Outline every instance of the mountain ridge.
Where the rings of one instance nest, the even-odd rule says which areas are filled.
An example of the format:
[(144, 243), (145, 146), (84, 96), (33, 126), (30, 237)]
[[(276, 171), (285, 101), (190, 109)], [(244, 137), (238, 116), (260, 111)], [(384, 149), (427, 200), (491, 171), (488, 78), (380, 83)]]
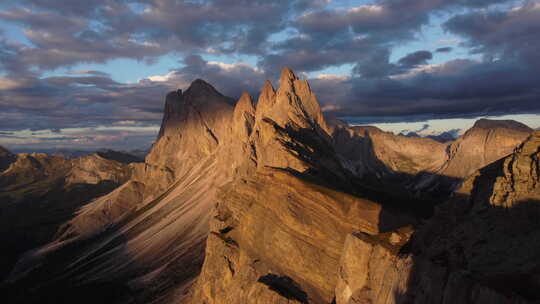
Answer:
[[(233, 303), (246, 299), (279, 303), (329, 303), (335, 299), (344, 304), (343, 289), (356, 287), (344, 282), (341, 269), (349, 268), (347, 256), (354, 257), (355, 248), (383, 244), (394, 253), (421, 234), (414, 231), (425, 215), (418, 212), (419, 196), (439, 185), (448, 161), (461, 159), (455, 155), (468, 146), (466, 138), (446, 145), (429, 139), (395, 136), (372, 127), (351, 127), (326, 121), (316, 97), (306, 80), (300, 80), (289, 68), (282, 71), (277, 91), (268, 80), (264, 84), (256, 105), (250, 95), (244, 92), (236, 103), (202, 80), (197, 80), (185, 91), (173, 91), (166, 95), (163, 121), (159, 134), (144, 163), (130, 164), (131, 176), (121, 186), (83, 206), (57, 230), (52, 241), (23, 255), (1, 288), (18, 300), (26, 302), (58, 301), (58, 295), (62, 293), (62, 301), (128, 303), (132, 302)], [(476, 152), (481, 158), (452, 178), (451, 187), (460, 184), (467, 170), (477, 170), (492, 158), (503, 157), (511, 145), (527, 135), (525, 130), (512, 131), (482, 128), (467, 135), (490, 140)], [(435, 186), (415, 188), (425, 177), (427, 171)], [(508, 142), (500, 148), (490, 150), (491, 144), (502, 139)], [(449, 157), (448, 146), (455, 147), (454, 158)], [(450, 186), (444, 185), (443, 189), (451, 192)], [(395, 182), (403, 177), (407, 183)]]

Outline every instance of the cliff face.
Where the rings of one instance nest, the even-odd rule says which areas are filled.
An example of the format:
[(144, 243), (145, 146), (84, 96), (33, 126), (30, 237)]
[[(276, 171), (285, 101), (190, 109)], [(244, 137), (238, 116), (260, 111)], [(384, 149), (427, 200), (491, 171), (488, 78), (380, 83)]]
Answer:
[(481, 169), (469, 177), (450, 200), (437, 208), (436, 215), (416, 231), (407, 245), (394, 247), (390, 238), (385, 239), (382, 235), (375, 237), (364, 234), (350, 235), (347, 239), (341, 261), (342, 272), (336, 290), (336, 303), (362, 303), (369, 301), (376, 303), (530, 303), (539, 300), (538, 285), (539, 265), (537, 259), (540, 239), (539, 212), (540, 201), (539, 170), (540, 132), (535, 132), (510, 155)]
[(180, 90), (167, 94), (163, 120), (158, 139), (146, 158), (146, 163), (154, 166), (169, 168), (173, 171), (192, 166), (201, 159), (214, 153), (223, 138), (227, 136), (231, 122), (234, 100), (224, 96), (209, 84), (199, 79), (194, 81), (184, 93)]

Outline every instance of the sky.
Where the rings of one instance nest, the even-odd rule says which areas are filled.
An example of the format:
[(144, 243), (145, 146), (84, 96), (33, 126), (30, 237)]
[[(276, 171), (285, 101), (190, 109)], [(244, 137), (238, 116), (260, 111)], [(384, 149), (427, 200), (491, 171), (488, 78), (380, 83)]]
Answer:
[(309, 80), (326, 114), (347, 119), (354, 124), (373, 124), (397, 133), (406, 130), (433, 134), (451, 130), (462, 132), (478, 118), (515, 119), (535, 128), (540, 128), (540, 0), (278, 0), (187, 0), (18, 0), (0, 2), (0, 144), (14, 150), (114, 148), (125, 150), (149, 147), (158, 133), (166, 92), (180, 88), (185, 90), (195, 78), (205, 79), (226, 95), (237, 98), (244, 89), (256, 98), (265, 78), (275, 82), (282, 67), (289, 66), (300, 76)]

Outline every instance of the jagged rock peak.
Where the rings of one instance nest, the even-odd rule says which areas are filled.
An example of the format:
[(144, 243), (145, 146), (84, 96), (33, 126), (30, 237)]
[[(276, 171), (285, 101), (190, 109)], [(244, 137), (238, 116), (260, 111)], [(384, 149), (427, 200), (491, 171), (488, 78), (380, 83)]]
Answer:
[(257, 111), (256, 120), (258, 121), (267, 117), (279, 125), (284, 126), (292, 122), (292, 123), (302, 127), (309, 127), (312, 123), (316, 123), (324, 129), (327, 129), (320, 106), (315, 95), (309, 86), (308, 81), (299, 79), (289, 67), (284, 67), (281, 73), (279, 90), (275, 91), (269, 82), (266, 82), (260, 97), (257, 107)]
[(234, 113), (235, 117), (240, 114), (246, 112), (254, 114), (255, 110), (255, 109), (251, 95), (250, 95), (245, 90), (236, 104)]
[(284, 67), (281, 72), (280, 79), (280, 85), (284, 82), (291, 82), (298, 79), (297, 77), (292, 70), (288, 67)]
[(300, 95), (307, 95), (311, 94), (311, 90), (306, 80), (300, 80), (289, 67), (284, 67), (281, 72), (279, 86), (278, 95), (289, 94), (293, 93), (302, 97), (304, 97)]
[(209, 95), (214, 96), (224, 96), (216, 90), (212, 85), (205, 81), (201, 79), (196, 79), (191, 83), (189, 87), (184, 93), (184, 97), (189, 96)]
[(232, 121), (232, 133), (228, 135), (228, 140), (226, 140), (229, 144), (225, 149), (225, 157), (223, 162), (233, 167), (236, 175), (243, 175), (252, 167), (248, 160), (252, 160), (255, 161), (254, 147), (249, 144), (249, 139), (254, 127), (255, 119), (255, 109), (252, 98), (248, 93), (244, 91), (237, 103), (234, 109)]
[(245, 90), (236, 104), (233, 115), (233, 136), (238, 136), (246, 140), (251, 132), (254, 122), (255, 113), (255, 109), (252, 97)]
[(276, 100), (275, 99), (276, 93), (274, 88), (272, 84), (269, 80), (266, 80), (259, 96), (257, 104), (256, 113), (256, 120), (261, 120), (264, 113), (268, 113), (273, 106)]
[(518, 131), (528, 132), (532, 132), (534, 130), (522, 123), (512, 120), (497, 120), (483, 119), (479, 119), (474, 124), (473, 128), (488, 129), (503, 128), (508, 129), (512, 129)]
[(260, 103), (266, 101), (273, 101), (276, 92), (272, 84), (269, 80), (266, 80), (264, 84), (263, 88), (260, 94), (258, 103)]

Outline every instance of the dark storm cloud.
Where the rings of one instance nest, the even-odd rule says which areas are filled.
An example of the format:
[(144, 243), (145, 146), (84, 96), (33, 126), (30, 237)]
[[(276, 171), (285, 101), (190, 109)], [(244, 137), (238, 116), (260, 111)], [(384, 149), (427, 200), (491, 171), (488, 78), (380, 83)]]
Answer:
[(171, 52), (188, 53), (192, 52), (262, 54), (269, 45), (267, 38), (272, 34), (285, 28), (290, 14), (321, 6), (326, 1), (253, 1), (249, 0), (205, 1), (150, 0), (132, 1), (86, 1), (80, 5), (71, 1), (28, 0), (9, 10), (0, 11), (0, 19), (20, 24), (25, 27), (25, 33), (32, 46), (21, 48), (18, 52), (23, 63), (46, 69), (72, 65), (81, 62), (93, 62), (102, 63), (115, 58), (126, 58), (149, 61), (150, 62), (158, 56)]
[[(422, 26), (428, 24), (432, 13), (453, 8), (460, 8), (483, 7), (488, 5), (509, 2), (511, 0), (435, 0), (431, 1), (419, 0), (380, 0), (371, 5), (361, 5), (357, 7), (345, 10), (331, 9), (326, 8), (310, 11), (297, 17), (291, 24), (295, 31), (293, 36), (273, 46), (274, 52), (261, 58), (259, 66), (268, 71), (276, 73), (280, 66), (289, 66), (300, 71), (314, 71), (328, 67), (350, 63), (378, 61), (383, 61), (379, 52), (385, 48), (389, 50), (398, 43), (413, 39)], [(384, 74), (385, 72), (375, 73), (371, 70), (365, 75)]]
[(375, 50), (371, 55), (367, 56), (362, 60), (358, 61), (353, 70), (354, 74), (358, 74), (367, 79), (378, 78), (386, 77), (394, 72), (397, 69), (397, 65), (390, 63), (390, 51), (387, 49), (381, 49), (379, 50)]
[(455, 16), (446, 22), (444, 26), (447, 30), (464, 37), (468, 39), (465, 45), (472, 48), (473, 52), (485, 54), (494, 58), (499, 57), (499, 59), (516, 58), (526, 61), (530, 64), (535, 64), (540, 67), (540, 41), (537, 34), (540, 30), (540, 1), (525, 1), (523, 6), (506, 11), (482, 11), (469, 13)]
[(423, 65), (427, 64), (427, 61), (432, 59), (433, 57), (432, 53), (428, 51), (423, 50), (421, 51), (417, 51), (409, 54), (399, 59), (398, 62), (401, 66), (406, 67), (415, 67), (419, 65)]
[(379, 52), (383, 49), (388, 49), (394, 43), (412, 38), (414, 33), (420, 26), (428, 21), (426, 14), (406, 14), (393, 10), (385, 5), (365, 5), (346, 10), (324, 9), (312, 11), (299, 16), (292, 24), (296, 33), (291, 37), (274, 45), (275, 53), (265, 56), (260, 60), (259, 65), (266, 70), (276, 72), (280, 66), (289, 66), (300, 71), (314, 71), (330, 66), (340, 65), (364, 60), (368, 61), (381, 59), (379, 58), (370, 58), (374, 56), (380, 57)]
[(396, 64), (390, 62), (390, 51), (386, 49), (380, 49), (375, 51), (364, 59), (357, 62), (357, 63), (353, 69), (353, 73), (360, 75), (364, 78), (369, 79), (383, 78), (392, 75), (407, 73), (411, 69), (427, 64), (429, 60), (433, 58), (433, 56), (431, 52), (423, 50), (410, 53), (399, 59)]
[(75, 75), (79, 75), (84, 74), (96, 76), (109, 77), (110, 77), (110, 74), (101, 71), (91, 70), (79, 70), (75, 71), (71, 71), (67, 74)]
[(477, 62), (469, 60), (454, 60), (441, 65), (430, 67), (429, 72), (417, 71), (409, 75), (371, 79), (367, 79), (363, 77), (354, 77), (341, 84), (343, 88), (351, 87), (348, 96), (344, 98), (334, 112), (335, 115), (361, 116), (416, 115), (426, 114), (441, 117), (463, 117), (469, 115), (477, 115), (540, 112), (540, 97), (537, 80), (532, 75), (536, 72), (535, 68), (522, 66), (513, 62)]
[(437, 53), (448, 53), (452, 51), (454, 49), (451, 47), (441, 47), (443, 48), (438, 48), (434, 51)]
[[(224, 94), (237, 98), (243, 90), (247, 90), (256, 98), (265, 78), (262, 72), (246, 64), (225, 64), (208, 62), (197, 55), (190, 55), (183, 60), (183, 67), (171, 72), (168, 78), (158, 81), (144, 79), (134, 84), (121, 84), (106, 76), (63, 76), (39, 78), (31, 77), (15, 81), (11, 87), (0, 91), (0, 130), (13, 130), (28, 129), (35, 130), (74, 127), (93, 127), (133, 121), (143, 125), (160, 124), (165, 96), (168, 91), (179, 88), (186, 89), (194, 79), (203, 78), (214, 85)], [(87, 74), (102, 74), (93, 72), (83, 71)]]
[(130, 120), (135, 120), (148, 123), (155, 123), (160, 120), (163, 104), (163, 97), (170, 88), (169, 84), (149, 82), (127, 85), (117, 83), (109, 78), (101, 77), (49, 77), (47, 78), (31, 78), (21, 79), (11, 87), (0, 91), (0, 129), (7, 130), (30, 129), (34, 130), (47, 129), (58, 129), (70, 127), (88, 127), (111, 124), (117, 121)]

